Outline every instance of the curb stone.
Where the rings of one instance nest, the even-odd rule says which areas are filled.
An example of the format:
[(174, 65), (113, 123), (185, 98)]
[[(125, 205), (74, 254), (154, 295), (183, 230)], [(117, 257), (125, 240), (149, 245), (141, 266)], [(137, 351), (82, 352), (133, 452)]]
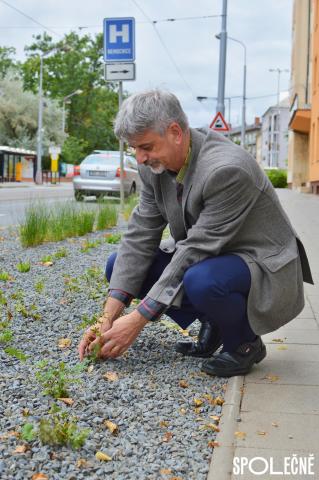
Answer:
[(242, 388), (244, 384), (244, 376), (237, 376), (230, 378), (225, 395), (225, 401), (223, 405), (221, 420), (219, 425), (220, 427), (220, 431), (217, 435), (216, 440), (219, 444), (219, 447), (215, 447), (211, 461), (207, 478), (207, 480), (231, 480), (234, 453), (236, 447), (234, 433), (237, 429), (238, 420), (240, 413), (240, 407), (243, 393), (242, 392)]

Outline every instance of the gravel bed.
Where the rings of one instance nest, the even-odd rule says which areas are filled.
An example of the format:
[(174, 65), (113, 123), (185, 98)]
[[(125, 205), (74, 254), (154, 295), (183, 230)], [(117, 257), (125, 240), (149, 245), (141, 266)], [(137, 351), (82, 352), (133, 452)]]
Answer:
[[(69, 395), (74, 401), (72, 407), (43, 394), (43, 387), (36, 381), (37, 362), (46, 359), (55, 364), (62, 361), (71, 366), (78, 364), (77, 346), (83, 332), (80, 326), (84, 315), (91, 316), (100, 312), (108, 287), (102, 280), (106, 257), (118, 247), (104, 242), (106, 232), (95, 233), (82, 237), (25, 249), (21, 247), (17, 231), (12, 228), (0, 230), (0, 271), (6, 271), (13, 277), (8, 281), (0, 281), (0, 289), (12, 314), (11, 327), (14, 335), (10, 345), (23, 351), (29, 357), (24, 362), (4, 352), (6, 345), (0, 344), (1, 377), (0, 384), (0, 479), (30, 480), (35, 473), (43, 473), (51, 480), (111, 479), (122, 480), (164, 479), (201, 480), (206, 478), (213, 449), (210, 443), (215, 439), (217, 420), (222, 408), (216, 398), (223, 398), (226, 386), (226, 379), (210, 377), (200, 371), (201, 360), (183, 357), (174, 351), (174, 343), (184, 337), (167, 317), (155, 324), (147, 325), (135, 343), (124, 356), (118, 359), (100, 362), (80, 373), (80, 382), (71, 386)], [(27, 445), (18, 435), (24, 423), (36, 423), (47, 416), (50, 406), (55, 402), (67, 413), (76, 416), (79, 427), (91, 429), (83, 448), (76, 450), (66, 447), (42, 445), (39, 440), (30, 441), (26, 453), (15, 453), (16, 446)], [(23, 303), (30, 312), (34, 304), (41, 319), (26, 318), (18, 311), (19, 291), (23, 291)], [(41, 265), (40, 261), (44, 256), (53, 254), (64, 247), (69, 255), (54, 261), (52, 266)], [(86, 239), (91, 241), (101, 239), (101, 244), (82, 253), (80, 249)], [(20, 273), (15, 266), (22, 261), (32, 263), (28, 273)], [(106, 419), (118, 425), (118, 434), (112, 434), (104, 425)], [(96, 451), (102, 451), (111, 457), (111, 461), (100, 461), (95, 458)], [(71, 346), (64, 348), (59, 347), (58, 342), (61, 338), (71, 338)], [(103, 379), (105, 372), (115, 372), (119, 378), (114, 381)], [(0, 304), (0, 322), (7, 319), (7, 307)], [(191, 326), (190, 335), (196, 335), (199, 325), (197, 321)], [(42, 292), (36, 292), (35, 284), (40, 281), (45, 285)], [(87, 278), (88, 269), (95, 272), (96, 278)]]

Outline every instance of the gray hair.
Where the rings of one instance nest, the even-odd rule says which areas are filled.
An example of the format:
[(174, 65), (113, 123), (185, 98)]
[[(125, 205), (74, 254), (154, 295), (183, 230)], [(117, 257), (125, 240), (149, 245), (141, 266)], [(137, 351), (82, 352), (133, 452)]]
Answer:
[(163, 136), (170, 123), (177, 122), (184, 132), (189, 129), (188, 120), (181, 106), (179, 101), (175, 95), (169, 92), (156, 89), (134, 94), (124, 101), (116, 117), (114, 124), (114, 132), (117, 137), (127, 140), (143, 133), (147, 130), (152, 130)]

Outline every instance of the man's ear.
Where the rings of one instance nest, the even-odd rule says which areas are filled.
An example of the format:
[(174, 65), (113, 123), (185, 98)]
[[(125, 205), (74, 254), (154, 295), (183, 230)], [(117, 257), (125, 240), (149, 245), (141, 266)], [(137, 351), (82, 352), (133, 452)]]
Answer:
[(183, 132), (180, 126), (177, 122), (172, 122), (169, 126), (167, 130), (167, 132), (174, 142), (175, 143), (179, 146), (182, 142), (183, 136)]

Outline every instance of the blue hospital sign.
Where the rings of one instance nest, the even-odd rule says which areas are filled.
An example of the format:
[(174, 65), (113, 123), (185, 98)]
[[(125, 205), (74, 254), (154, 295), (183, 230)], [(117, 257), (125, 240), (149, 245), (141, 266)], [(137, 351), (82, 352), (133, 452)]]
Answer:
[(131, 17), (132, 18), (108, 18), (104, 19), (104, 62), (133, 62), (135, 59), (135, 19)]

